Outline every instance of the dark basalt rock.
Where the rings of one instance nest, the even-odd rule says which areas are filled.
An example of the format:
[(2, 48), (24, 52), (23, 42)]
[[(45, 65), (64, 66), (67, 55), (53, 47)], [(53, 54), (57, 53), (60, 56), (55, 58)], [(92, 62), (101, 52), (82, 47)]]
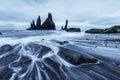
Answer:
[(30, 24), (31, 27), (26, 30), (36, 30), (35, 21), (33, 20)]
[(56, 42), (60, 44), (60, 45), (64, 45), (70, 42), (66, 41), (61, 41), (63, 42), (59, 41), (54, 41)]
[(29, 43), (29, 45), (28, 43), (26, 47), (25, 45), (25, 50), (28, 50), (32, 52), (33, 53), (38, 53), (38, 49), (40, 54), (37, 56), (40, 58), (44, 56), (44, 55), (50, 51), (53, 51), (51, 49), (45, 46), (33, 43)]
[(99, 61), (97, 59), (89, 57), (85, 55), (83, 55), (75, 51), (68, 49), (60, 47), (60, 50), (58, 54), (60, 56), (65, 60), (71, 64), (75, 65), (76, 66), (87, 63), (96, 63)]
[(51, 13), (48, 13), (48, 17), (42, 25), (43, 30), (55, 30), (55, 23), (53, 22), (52, 15)]
[(5, 46), (4, 44), (1, 48), (0, 46), (0, 52), (7, 51), (9, 51), (13, 49), (13, 47), (11, 45), (7, 44)]
[(41, 21), (40, 15), (39, 17), (38, 15), (36, 26), (37, 31), (38, 30), (42, 30)]
[(75, 65), (79, 65), (83, 63), (96, 63), (98, 61), (95, 59), (88, 58), (81, 56), (80, 56), (76, 59), (72, 58), (71, 57), (70, 62)]
[(109, 28), (103, 29), (91, 29), (84, 32), (86, 33), (99, 33), (103, 34), (116, 33), (120, 33), (120, 26), (114, 26)]
[(59, 43), (61, 44), (59, 45), (63, 45), (69, 43), (68, 41), (64, 41)]
[(13, 72), (14, 74), (14, 71), (7, 66), (3, 66), (5, 67), (0, 68), (0, 80), (9, 80), (12, 75)]
[(101, 29), (92, 29), (85, 31), (85, 33), (101, 33), (105, 30)]
[(102, 33), (106, 34), (107, 33), (120, 33), (120, 26), (113, 26), (113, 27), (105, 29)]
[(68, 24), (68, 20), (66, 20), (64, 28), (62, 25), (61, 30), (67, 30)]
[(0, 34), (1, 35), (2, 35), (1, 31)]
[(26, 29), (29, 30), (55, 30), (56, 28), (55, 27), (55, 23), (53, 22), (52, 15), (51, 13), (48, 13), (48, 18), (44, 21), (42, 25), (41, 24), (41, 19), (39, 15), (37, 19), (36, 25), (35, 26), (35, 22), (34, 19), (30, 25), (30, 28)]
[(80, 28), (69, 28), (65, 31), (70, 32), (81, 32)]
[(61, 30), (64, 30), (68, 32), (81, 32), (80, 28), (68, 28), (68, 20), (66, 20), (65, 27), (62, 26)]
[(65, 26), (64, 30), (67, 30), (68, 24), (68, 20), (66, 20)]

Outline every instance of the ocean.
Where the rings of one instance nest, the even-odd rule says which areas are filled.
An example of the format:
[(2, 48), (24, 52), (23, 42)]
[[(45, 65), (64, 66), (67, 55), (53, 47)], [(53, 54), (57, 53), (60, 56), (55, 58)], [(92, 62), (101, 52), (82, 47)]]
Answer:
[(83, 32), (75, 32), (55, 31), (37, 31), (13, 30), (10, 30), (6, 31), (0, 31), (3, 35), (0, 35), (0, 80), (120, 80), (120, 35), (118, 34), (87, 34)]

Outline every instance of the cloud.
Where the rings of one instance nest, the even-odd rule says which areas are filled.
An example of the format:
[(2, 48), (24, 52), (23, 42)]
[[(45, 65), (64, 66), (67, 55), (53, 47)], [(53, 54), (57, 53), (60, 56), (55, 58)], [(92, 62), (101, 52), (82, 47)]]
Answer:
[[(32, 5), (43, 4), (49, 2), (49, 0), (23, 0), (24, 2), (30, 5)], [(51, 0), (51, 1), (52, 1), (53, 0)]]
[[(76, 1), (70, 0), (11, 0), (13, 1), (7, 0), (0, 0), (1, 5), (0, 6), (0, 21), (5, 21), (3, 24), (9, 24), (6, 21), (11, 21), (17, 23), (18, 23), (18, 25), (16, 24), (15, 26), (19, 26), (19, 24), (19, 23), (23, 22), (25, 23), (29, 23), (31, 20), (36, 19), (38, 15), (41, 15), (41, 18), (43, 22), (47, 16), (48, 11), (49, 12), (53, 13), (53, 17), (56, 22), (59, 26), (62, 26), (67, 18), (68, 20), (69, 18), (70, 25), (76, 26), (79, 25), (83, 26), (94, 25), (92, 26), (100, 25), (104, 25), (111, 24), (109, 25), (119, 24), (120, 22), (120, 8), (119, 10), (120, 4), (119, 6), (120, 1), (118, 0), (91, 0), (74, 0)], [(1, 22), (0, 25), (2, 24)], [(17, 27), (16, 29), (18, 29)], [(61, 22), (61, 25), (60, 24)]]
[(0, 21), (0, 29), (3, 30), (7, 29), (8, 30), (17, 30), (21, 29), (24, 30), (29, 27), (29, 23), (21, 22), (9, 21)]

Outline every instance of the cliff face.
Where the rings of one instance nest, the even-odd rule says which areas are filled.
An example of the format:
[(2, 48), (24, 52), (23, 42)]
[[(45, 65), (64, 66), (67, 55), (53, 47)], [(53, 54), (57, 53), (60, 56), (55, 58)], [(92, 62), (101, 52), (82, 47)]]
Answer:
[(42, 25), (41, 23), (41, 19), (39, 15), (37, 19), (36, 25), (35, 26), (35, 21), (33, 20), (30, 26), (31, 27), (26, 30), (55, 30), (56, 28), (55, 27), (55, 23), (53, 22), (52, 15), (51, 13), (48, 13), (48, 17), (43, 23)]

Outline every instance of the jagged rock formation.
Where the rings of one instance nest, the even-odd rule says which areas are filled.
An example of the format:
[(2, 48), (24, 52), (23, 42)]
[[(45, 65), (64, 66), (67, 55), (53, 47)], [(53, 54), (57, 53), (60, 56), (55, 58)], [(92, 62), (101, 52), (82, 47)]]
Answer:
[(81, 32), (80, 28), (68, 28), (68, 20), (67, 18), (65, 25), (65, 27), (62, 26), (61, 30), (64, 30), (68, 32)]
[(40, 15), (39, 17), (38, 15), (36, 26), (37, 31), (38, 30), (42, 30), (41, 21)]
[(103, 29), (91, 29), (84, 32), (86, 33), (99, 33), (103, 34), (116, 33), (120, 33), (120, 26), (114, 26), (109, 28)]
[(26, 30), (36, 30), (35, 21), (33, 20), (30, 24), (31, 27)]
[(44, 22), (42, 25), (43, 30), (55, 30), (56, 28), (55, 27), (55, 23), (53, 22), (52, 15), (51, 13), (48, 13), (48, 17)]
[(65, 24), (64, 28), (62, 25), (61, 30), (67, 30), (68, 24), (68, 18), (65, 23)]
[(30, 26), (32, 26), (26, 30), (55, 30), (56, 28), (55, 27), (55, 23), (53, 22), (52, 15), (51, 13), (48, 13), (48, 18), (44, 21), (42, 25), (41, 24), (41, 19), (39, 15), (37, 19), (36, 25), (35, 26), (35, 21), (33, 20)]
[(66, 22), (64, 30), (67, 30), (68, 24), (68, 20), (66, 20)]

